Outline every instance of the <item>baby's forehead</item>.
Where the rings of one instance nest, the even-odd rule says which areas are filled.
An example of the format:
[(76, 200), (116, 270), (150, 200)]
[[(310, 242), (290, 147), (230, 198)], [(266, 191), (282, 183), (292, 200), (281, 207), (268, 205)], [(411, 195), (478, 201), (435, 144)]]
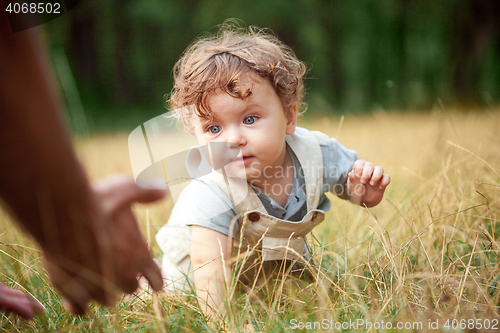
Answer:
[(245, 73), (229, 84), (222, 87), (217, 88), (209, 92), (207, 96), (207, 101), (213, 100), (216, 96), (222, 96), (225, 94), (233, 95), (228, 92), (231, 91), (238, 91), (248, 97), (254, 96), (254, 92), (266, 92), (270, 93), (275, 92), (269, 80), (257, 74), (258, 73), (251, 72)]
[(237, 82), (237, 88), (233, 89), (238, 90), (241, 96), (237, 96), (222, 89), (217, 89), (209, 96), (207, 96), (207, 103), (214, 112), (216, 111), (217, 107), (224, 106), (232, 106), (244, 104), (249, 104), (253, 103), (258, 104), (263, 99), (267, 99), (271, 96), (280, 98), (279, 97), (269, 81), (261, 77), (255, 76), (251, 77), (243, 78)]
[(264, 108), (268, 101), (278, 99), (282, 102), (268, 78), (261, 76), (253, 71), (249, 71), (236, 78), (232, 86), (217, 87), (216, 89), (209, 90), (199, 93), (200, 100), (204, 100), (204, 103), (197, 103), (191, 106), (188, 119), (189, 127), (194, 128), (204, 127), (208, 123), (234, 116), (238, 114), (243, 113), (250, 109), (255, 110), (259, 108)]

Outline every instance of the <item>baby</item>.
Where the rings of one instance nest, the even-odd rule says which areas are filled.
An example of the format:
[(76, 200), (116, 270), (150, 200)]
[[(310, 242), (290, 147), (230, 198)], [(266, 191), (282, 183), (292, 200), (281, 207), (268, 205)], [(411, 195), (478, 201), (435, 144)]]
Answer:
[[(359, 159), (356, 152), (348, 149), (324, 134), (297, 127), (297, 117), (305, 109), (302, 101), (304, 92), (303, 79), (306, 69), (291, 50), (274, 36), (264, 31), (223, 26), (217, 35), (199, 39), (187, 49), (174, 68), (174, 88), (169, 101), (170, 107), (177, 110), (177, 115), (184, 131), (196, 135), (201, 143), (225, 142), (229, 150), (235, 149), (235, 158), (228, 164), (223, 177), (218, 173), (190, 183), (179, 196), (167, 225), (161, 228), (156, 237), (163, 252), (162, 270), (169, 288), (181, 289), (194, 283), (201, 306), (209, 314), (220, 307), (222, 294), (235, 266), (242, 281), (255, 279), (254, 263), (276, 264), (285, 260), (302, 261), (309, 253), (303, 237), (324, 219), (324, 212), (331, 208), (331, 203), (324, 193), (329, 191), (362, 206), (372, 207), (379, 203), (390, 180), (381, 167)], [(235, 191), (230, 189), (228, 179), (244, 179), (245, 197), (235, 200)], [(245, 259), (239, 267), (233, 264), (241, 259)]]

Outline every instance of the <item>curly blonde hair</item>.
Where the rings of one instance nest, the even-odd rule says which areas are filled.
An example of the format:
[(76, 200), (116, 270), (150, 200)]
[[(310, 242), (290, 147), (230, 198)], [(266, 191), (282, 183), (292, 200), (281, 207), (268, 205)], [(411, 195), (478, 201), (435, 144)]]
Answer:
[(298, 60), (292, 49), (284, 44), (268, 30), (260, 29), (255, 27), (243, 28), (231, 22), (223, 24), (215, 35), (202, 36), (193, 42), (186, 50), (174, 66), (174, 86), (170, 96), (166, 98), (166, 107), (172, 110), (178, 109), (174, 116), (178, 118), (184, 131), (188, 133), (192, 131), (190, 120), (194, 112), (197, 116), (212, 120), (214, 115), (208, 103), (209, 99), (219, 88), (233, 97), (245, 100), (252, 94), (251, 88), (243, 91), (238, 84), (241, 76), (251, 71), (268, 80), (271, 84), (282, 101), (285, 112), (289, 113), (295, 104), (299, 113), (305, 112), (306, 106), (303, 102), (304, 90), (303, 78), (306, 72), (306, 67), (302, 61)]

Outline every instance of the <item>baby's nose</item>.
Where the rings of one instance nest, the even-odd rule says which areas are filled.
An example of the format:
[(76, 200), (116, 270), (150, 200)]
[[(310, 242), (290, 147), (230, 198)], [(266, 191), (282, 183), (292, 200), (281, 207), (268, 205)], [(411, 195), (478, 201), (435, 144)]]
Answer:
[(227, 148), (230, 149), (235, 149), (239, 147), (237, 144), (231, 142), (227, 142), (226, 145)]
[(247, 141), (245, 137), (241, 132), (239, 129), (237, 129), (229, 131), (227, 138), (228, 146), (228, 148), (231, 148), (232, 146), (239, 147), (246, 145)]

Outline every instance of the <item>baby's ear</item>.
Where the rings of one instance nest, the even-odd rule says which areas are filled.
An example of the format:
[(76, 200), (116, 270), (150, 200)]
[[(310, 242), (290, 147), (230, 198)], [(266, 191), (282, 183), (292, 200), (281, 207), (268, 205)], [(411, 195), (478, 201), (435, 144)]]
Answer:
[(292, 135), (295, 131), (295, 130), (297, 123), (297, 115), (298, 113), (297, 104), (295, 104), (288, 110), (287, 115), (287, 121), (286, 134), (288, 135)]

